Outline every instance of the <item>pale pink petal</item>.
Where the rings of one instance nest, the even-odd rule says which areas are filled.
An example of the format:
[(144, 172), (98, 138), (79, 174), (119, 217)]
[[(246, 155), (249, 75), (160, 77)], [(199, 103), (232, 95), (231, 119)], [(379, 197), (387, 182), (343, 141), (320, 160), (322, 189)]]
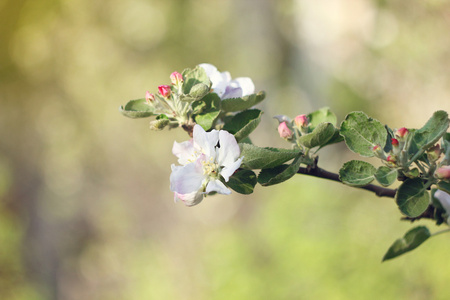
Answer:
[(202, 201), (203, 197), (203, 193), (198, 191), (196, 192), (194, 192), (186, 194), (180, 194), (176, 192), (174, 192), (175, 203), (176, 201), (177, 203), (180, 199), (186, 206), (193, 206), (198, 204)]
[(193, 143), (193, 142), (192, 138), (191, 140), (180, 143), (174, 142), (173, 148), (172, 149), (172, 153), (176, 156), (178, 157), (178, 162), (182, 165), (184, 165), (195, 160), (195, 151)]
[(184, 166), (172, 166), (172, 172), (170, 176), (170, 187), (171, 191), (176, 192), (180, 194), (188, 194), (197, 191), (202, 188), (202, 183), (206, 176), (203, 173), (202, 165), (200, 161), (196, 161), (198, 162), (188, 164)]
[(206, 188), (206, 193), (215, 192), (226, 195), (231, 194), (231, 192), (220, 180), (212, 179), (211, 179), (207, 185)]

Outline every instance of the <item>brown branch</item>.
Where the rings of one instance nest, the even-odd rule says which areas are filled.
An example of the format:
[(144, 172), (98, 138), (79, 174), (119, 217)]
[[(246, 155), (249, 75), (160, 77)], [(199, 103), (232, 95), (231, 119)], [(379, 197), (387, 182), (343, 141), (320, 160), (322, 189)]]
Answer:
[[(330, 172), (316, 166), (317, 167), (300, 167), (297, 173), (316, 177), (334, 181), (343, 183), (340, 179), (338, 174)], [(386, 197), (395, 198), (396, 193), (397, 189), (390, 189), (375, 185), (371, 184), (356, 188), (364, 189), (370, 191), (374, 193), (380, 197)]]
[[(343, 183), (340, 179), (338, 174), (330, 172), (316, 166), (312, 166), (308, 167), (301, 167), (297, 173), (300, 174), (312, 176)], [(365, 186), (359, 187), (355, 187), (373, 192), (376, 196), (383, 197), (395, 198), (397, 190), (395, 189), (390, 189), (375, 185), (371, 184)], [(422, 219), (435, 219), (435, 209), (431, 204), (424, 213), (417, 217), (403, 217), (402, 220), (414, 222), (414, 221)]]

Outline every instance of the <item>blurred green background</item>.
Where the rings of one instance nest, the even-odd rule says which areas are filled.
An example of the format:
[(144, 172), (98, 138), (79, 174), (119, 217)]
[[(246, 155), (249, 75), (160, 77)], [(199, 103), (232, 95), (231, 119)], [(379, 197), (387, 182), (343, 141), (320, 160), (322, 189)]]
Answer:
[[(341, 120), (348, 111), (362, 110), (392, 127), (420, 127), (438, 108), (449, 111), (450, 77), (450, 2), (442, 0), (406, 1), (335, 0), (319, 1), (297, 0), (118, 0), (102, 1), (80, 0), (5, 0), (0, 2), (0, 268), (0, 299), (22, 300), (35, 299), (429, 299), (450, 299), (450, 273), (447, 268), (450, 240), (448, 234), (434, 238), (412, 253), (382, 264), (381, 259), (390, 244), (413, 225), (399, 221), (401, 216), (392, 200), (323, 180), (298, 176), (281, 185), (268, 188), (258, 187), (253, 195), (211, 196), (192, 209), (175, 203), (169, 188), (170, 165), (177, 162), (171, 151), (173, 140), (182, 141), (189, 137), (181, 130), (153, 132), (148, 129), (148, 119), (132, 120), (119, 115), (118, 107), (130, 99), (142, 98), (147, 90), (156, 91), (157, 85), (169, 83), (169, 73), (207, 62), (229, 71), (233, 77), (246, 76), (253, 78), (258, 90), (266, 90), (268, 98), (260, 107), (265, 111), (261, 125), (252, 136), (256, 145), (288, 147), (278, 136), (273, 115), (286, 114), (292, 117), (329, 105)], [(355, 156), (341, 145), (336, 145), (321, 154), (320, 165), (333, 171)]]

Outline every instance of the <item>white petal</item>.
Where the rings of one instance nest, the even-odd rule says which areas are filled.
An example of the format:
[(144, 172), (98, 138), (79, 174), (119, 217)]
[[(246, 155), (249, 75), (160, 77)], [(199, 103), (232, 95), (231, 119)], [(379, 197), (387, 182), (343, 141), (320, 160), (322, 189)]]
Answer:
[(242, 97), (243, 93), (241, 88), (240, 87), (236, 87), (228, 86), (225, 91), (225, 93), (221, 96), (222, 100), (225, 99), (234, 98), (238, 98)]
[(200, 125), (196, 124), (194, 127), (193, 131), (193, 135), (194, 147), (198, 147), (201, 151), (203, 153), (209, 158), (212, 157), (214, 160), (215, 156), (215, 148), (219, 140), (219, 133), (217, 130), (213, 130), (210, 132), (205, 132), (205, 131)]
[(233, 80), (232, 79), (233, 84), (235, 81), (242, 90), (242, 96), (245, 96), (256, 93), (255, 92), (255, 87), (253, 82), (251, 78), (247, 77), (240, 77)]
[(175, 203), (176, 201), (177, 203), (180, 199), (186, 206), (192, 206), (196, 205), (202, 201), (203, 197), (203, 193), (198, 191), (196, 192), (194, 192), (186, 194), (180, 194), (176, 192), (174, 192)]
[(214, 65), (203, 63), (205, 64), (200, 64), (199, 66), (203, 68), (205, 71), (212, 84), (211, 88), (212, 88), (213, 92), (217, 93), (221, 98), (223, 94), (224, 94), (229, 81), (231, 80), (231, 75), (227, 72), (222, 72), (224, 73), (219, 72), (215, 66)]
[(206, 193), (215, 192), (226, 195), (231, 194), (231, 191), (219, 180), (213, 179), (211, 180), (210, 180), (206, 187)]
[(176, 156), (178, 157), (178, 162), (182, 165), (184, 165), (195, 160), (196, 159), (195, 155), (195, 151), (193, 143), (193, 142), (192, 138), (191, 140), (180, 143), (174, 142), (173, 148), (172, 149), (172, 153)]
[(228, 132), (220, 129), (219, 134), (219, 145), (220, 143), (219, 153), (217, 159), (216, 159), (220, 166), (229, 166), (233, 164), (237, 159), (240, 155), (240, 150), (237, 142), (234, 136)]
[(242, 162), (243, 158), (242, 156), (241, 158), (237, 160), (233, 163), (223, 168), (220, 172), (220, 173), (227, 183), (229, 179), (229, 178), (240, 166)]
[(172, 166), (172, 172), (170, 176), (170, 187), (171, 191), (176, 192), (180, 194), (188, 194), (194, 192), (196, 192), (201, 189), (203, 180), (206, 178), (203, 173), (202, 164), (200, 160), (199, 160), (194, 163), (191, 163), (184, 166)]
[(434, 197), (438, 199), (443, 207), (447, 213), (448, 214), (450, 214), (450, 194), (446, 192), (441, 190), (437, 190), (434, 194)]
[(210, 79), (212, 83), (212, 87), (211, 85), (212, 90), (222, 98), (223, 94), (225, 93), (230, 80), (231, 80), (231, 76), (229, 72), (223, 72), (221, 73), (217, 71), (217, 73), (214, 73), (210, 78)]
[(215, 73), (219, 73), (220, 74), (215, 66), (211, 64), (205, 63), (200, 64), (198, 65), (205, 70), (206, 74), (209, 78)]

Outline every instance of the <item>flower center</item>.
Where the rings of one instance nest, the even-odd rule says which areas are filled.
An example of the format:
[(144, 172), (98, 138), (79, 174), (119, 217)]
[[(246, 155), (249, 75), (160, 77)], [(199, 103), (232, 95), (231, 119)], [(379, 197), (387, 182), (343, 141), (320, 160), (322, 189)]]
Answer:
[(215, 177), (217, 176), (219, 167), (217, 163), (215, 163), (212, 157), (209, 160), (205, 161), (202, 162), (203, 166), (203, 173), (210, 176)]

